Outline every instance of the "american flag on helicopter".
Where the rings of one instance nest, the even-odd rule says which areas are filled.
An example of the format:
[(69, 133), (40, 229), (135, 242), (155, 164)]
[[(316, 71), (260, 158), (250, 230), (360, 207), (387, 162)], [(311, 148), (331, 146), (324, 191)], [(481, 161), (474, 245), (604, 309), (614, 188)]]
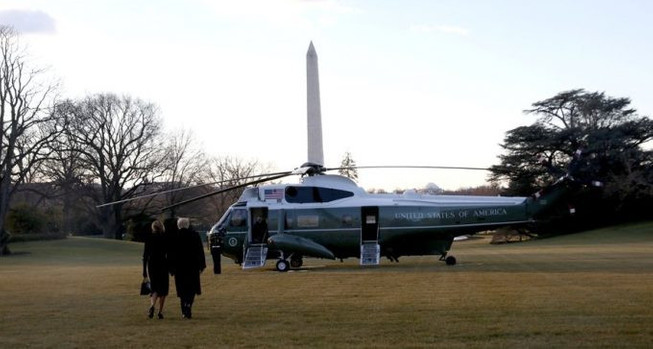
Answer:
[(278, 188), (280, 189), (264, 189), (264, 199), (266, 200), (270, 199), (275, 200), (279, 200), (283, 198), (284, 193), (283, 189)]

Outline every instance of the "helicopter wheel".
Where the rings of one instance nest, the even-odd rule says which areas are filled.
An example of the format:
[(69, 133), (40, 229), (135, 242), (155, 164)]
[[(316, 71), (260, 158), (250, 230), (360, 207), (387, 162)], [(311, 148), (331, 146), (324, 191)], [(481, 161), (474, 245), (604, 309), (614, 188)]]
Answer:
[(445, 260), (446, 265), (452, 266), (456, 264), (456, 258), (453, 256), (447, 256)]
[(300, 257), (294, 257), (290, 259), (290, 266), (293, 268), (300, 268), (303, 264), (303, 259)]
[(281, 259), (277, 261), (276, 266), (276, 270), (280, 272), (287, 272), (289, 269), (289, 264), (285, 259)]

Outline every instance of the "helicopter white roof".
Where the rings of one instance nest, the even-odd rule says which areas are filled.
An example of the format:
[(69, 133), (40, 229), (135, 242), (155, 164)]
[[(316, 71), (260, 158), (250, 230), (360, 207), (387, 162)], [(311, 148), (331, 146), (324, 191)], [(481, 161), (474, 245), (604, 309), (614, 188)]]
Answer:
[(337, 175), (318, 175), (316, 176), (310, 176), (302, 178), (302, 185), (309, 186), (313, 186), (320, 187), (350, 191), (356, 194), (364, 194), (365, 190), (357, 185), (354, 181), (346, 177)]
[[(352, 192), (354, 196), (336, 201), (341, 204), (348, 205), (352, 205), (352, 200), (357, 203), (354, 205), (368, 205), (385, 206), (389, 205), (424, 206), (464, 206), (477, 205), (481, 206), (510, 205), (517, 205), (523, 203), (526, 197), (476, 196), (440, 195), (418, 194), (413, 191), (409, 191), (403, 194), (372, 194), (368, 193), (349, 178), (338, 175), (318, 175), (312, 176), (304, 177), (300, 184), (278, 184), (268, 185), (254, 189), (254, 191), (249, 193), (245, 192), (239, 201), (250, 201), (247, 199), (261, 200), (265, 201), (265, 195), (258, 191), (259, 189), (266, 190), (281, 190), (281, 194), (289, 186), (309, 186), (342, 190)], [(315, 203), (320, 206), (338, 204), (333, 202), (329, 203)], [(280, 204), (276, 199), (282, 197), (278, 196), (271, 203)], [(287, 203), (283, 205), (293, 205)]]

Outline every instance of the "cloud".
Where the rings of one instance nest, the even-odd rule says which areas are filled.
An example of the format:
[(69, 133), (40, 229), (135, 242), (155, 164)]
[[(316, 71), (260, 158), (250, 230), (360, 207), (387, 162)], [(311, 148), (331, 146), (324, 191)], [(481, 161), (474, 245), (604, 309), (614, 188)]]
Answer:
[(469, 30), (465, 28), (457, 26), (441, 25), (412, 25), (410, 28), (411, 31), (416, 32), (428, 33), (437, 32), (448, 34), (453, 34), (462, 36), (466, 36), (469, 34)]
[(22, 33), (55, 33), (55, 20), (48, 14), (42, 11), (18, 10), (4, 10), (0, 12), (0, 25), (8, 25), (13, 27), (18, 31)]

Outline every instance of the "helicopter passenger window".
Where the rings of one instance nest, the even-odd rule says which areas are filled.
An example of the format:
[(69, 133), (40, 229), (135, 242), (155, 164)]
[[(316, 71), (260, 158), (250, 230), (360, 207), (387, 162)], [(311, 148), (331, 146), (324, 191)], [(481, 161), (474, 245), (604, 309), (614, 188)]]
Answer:
[(289, 215), (287, 215), (285, 221), (285, 228), (288, 229), (292, 228), (293, 227), (294, 219)]
[(290, 203), (305, 203), (328, 202), (353, 196), (353, 192), (329, 188), (296, 186), (298, 187), (290, 186), (286, 188), (285, 195), (286, 201)]
[(319, 216), (317, 215), (299, 215), (297, 218), (297, 226), (301, 228), (314, 228), (319, 227)]

